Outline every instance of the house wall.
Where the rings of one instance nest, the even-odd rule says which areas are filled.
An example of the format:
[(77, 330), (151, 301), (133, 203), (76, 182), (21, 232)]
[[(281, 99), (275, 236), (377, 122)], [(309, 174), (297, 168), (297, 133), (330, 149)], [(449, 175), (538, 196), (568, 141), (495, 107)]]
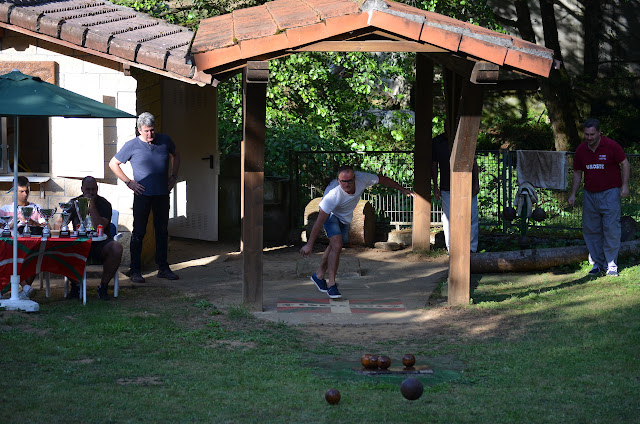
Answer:
[[(134, 68), (125, 73), (121, 64), (14, 32), (0, 30), (0, 68), (8, 72), (15, 68), (29, 74), (40, 68), (40, 74), (55, 73), (51, 82), (67, 89), (121, 109), (134, 115), (147, 111), (155, 115), (158, 132), (163, 132), (163, 116), (171, 117), (184, 111), (171, 110), (173, 106), (163, 103), (163, 89), (167, 77)], [(134, 119), (75, 119), (51, 118), (50, 132), (51, 146), (51, 166), (50, 181), (40, 184), (32, 183), (30, 200), (45, 207), (56, 207), (59, 203), (81, 194), (80, 187), (82, 176), (93, 175), (99, 180), (99, 193), (110, 201), (114, 209), (120, 212), (119, 229), (124, 235), (121, 241), (125, 250), (123, 257), (123, 266), (128, 265), (129, 258), (128, 249), (133, 220), (132, 214), (133, 192), (114, 176), (107, 163), (125, 143), (136, 136)], [(217, 159), (217, 93), (213, 87), (198, 87), (189, 85), (190, 91), (203, 89), (208, 102), (215, 106), (206, 108), (209, 114), (204, 121), (196, 112), (191, 114), (181, 124), (189, 126), (194, 140), (207, 139), (207, 154), (214, 153)], [(12, 186), (12, 182), (0, 182), (0, 205), (11, 203), (13, 198), (7, 192)], [(214, 202), (208, 210), (214, 210), (217, 240), (217, 178), (206, 197)], [(154, 251), (153, 236), (144, 238), (149, 245), (147, 249), (143, 248), (143, 262), (153, 262)], [(126, 163), (121, 166), (126, 175), (132, 176), (130, 164)], [(199, 156), (196, 165), (204, 163)], [(152, 235), (152, 226), (148, 226), (148, 233)], [(182, 168), (191, 166), (183, 161)]]
[[(132, 192), (114, 176), (108, 167), (108, 162), (122, 145), (135, 136), (135, 119), (103, 119), (98, 120), (51, 118), (50, 132), (51, 146), (51, 179), (46, 183), (32, 184), (30, 200), (45, 207), (58, 207), (58, 203), (79, 195), (81, 178), (84, 174), (97, 176), (99, 181), (99, 194), (107, 198), (120, 213), (120, 231), (124, 233), (123, 246), (128, 247), (126, 240), (132, 225)], [(125, 75), (118, 63), (93, 56), (68, 48), (9, 31), (4, 31), (0, 40), (0, 66), (4, 69), (17, 69), (27, 73), (37, 67), (37, 62), (55, 63), (55, 83), (64, 88), (111, 105), (135, 115), (136, 111), (136, 91), (139, 84), (134, 77)], [(6, 192), (12, 187), (12, 182), (0, 182), (0, 204), (12, 203), (12, 196)], [(130, 174), (130, 168), (128, 164), (122, 168)], [(127, 262), (129, 256), (125, 253), (123, 260)]]

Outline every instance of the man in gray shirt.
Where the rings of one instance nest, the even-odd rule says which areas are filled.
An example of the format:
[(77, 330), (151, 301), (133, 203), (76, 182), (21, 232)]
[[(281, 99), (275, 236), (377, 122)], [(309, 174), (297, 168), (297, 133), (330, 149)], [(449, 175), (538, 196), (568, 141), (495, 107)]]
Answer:
[[(126, 143), (110, 161), (109, 166), (116, 176), (126, 184), (134, 193), (133, 212), (134, 221), (130, 246), (131, 258), (130, 277), (131, 281), (141, 283), (145, 281), (141, 274), (141, 258), (142, 244), (145, 234), (150, 211), (153, 211), (153, 217), (156, 241), (156, 262), (158, 266), (158, 277), (176, 281), (179, 277), (171, 271), (167, 260), (169, 207), (169, 193), (176, 183), (180, 162), (180, 157), (173, 142), (169, 136), (155, 133), (155, 117), (146, 111), (138, 117), (137, 128), (140, 135)], [(131, 161), (133, 173), (133, 178), (128, 178), (121, 168), (121, 164)], [(169, 175), (169, 166), (172, 162), (172, 171)]]

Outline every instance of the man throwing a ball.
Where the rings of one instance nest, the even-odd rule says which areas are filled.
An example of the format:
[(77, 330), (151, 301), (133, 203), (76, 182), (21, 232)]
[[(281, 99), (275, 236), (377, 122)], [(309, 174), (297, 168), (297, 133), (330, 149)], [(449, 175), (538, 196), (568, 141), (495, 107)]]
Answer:
[(343, 165), (338, 169), (337, 178), (330, 183), (325, 190), (323, 198), (319, 205), (319, 215), (312, 229), (307, 243), (301, 248), (300, 252), (303, 257), (308, 257), (311, 253), (315, 242), (323, 226), (329, 240), (329, 245), (323, 254), (320, 266), (311, 278), (319, 291), (327, 293), (330, 298), (334, 299), (342, 297), (335, 280), (343, 244), (347, 242), (349, 229), (353, 216), (353, 212), (357, 205), (363, 190), (376, 184), (381, 184), (398, 190), (408, 196), (416, 197), (415, 193), (403, 187), (392, 179), (384, 176), (354, 171), (351, 166)]

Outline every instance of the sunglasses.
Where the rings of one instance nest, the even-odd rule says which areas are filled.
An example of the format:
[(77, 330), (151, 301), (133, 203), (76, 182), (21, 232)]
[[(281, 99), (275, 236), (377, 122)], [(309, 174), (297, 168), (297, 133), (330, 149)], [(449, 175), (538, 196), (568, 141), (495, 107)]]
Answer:
[(351, 183), (355, 180), (352, 178), (353, 179), (345, 180), (339, 180), (340, 183), (347, 183), (345, 184)]

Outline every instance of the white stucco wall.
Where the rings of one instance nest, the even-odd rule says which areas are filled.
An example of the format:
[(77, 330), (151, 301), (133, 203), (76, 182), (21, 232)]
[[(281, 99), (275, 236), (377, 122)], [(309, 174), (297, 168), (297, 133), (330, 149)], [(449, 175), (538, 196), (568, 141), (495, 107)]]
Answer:
[[(45, 184), (32, 186), (31, 200), (47, 207), (58, 207), (58, 203), (80, 194), (80, 177), (87, 175), (93, 175), (99, 178), (99, 193), (110, 201), (115, 209), (120, 210), (120, 223), (131, 229), (131, 209), (133, 194), (125, 185), (118, 181), (108, 167), (108, 162), (122, 145), (135, 136), (135, 119), (77, 119), (51, 118), (51, 180)], [(6, 31), (4, 37), (0, 39), (0, 64), (18, 67), (23, 62), (56, 62), (58, 71), (57, 78), (58, 85), (74, 92), (111, 105), (135, 115), (137, 80), (121, 72), (119, 64), (19, 34)], [(7, 195), (0, 195), (0, 204), (6, 204), (13, 200)], [(10, 188), (10, 183), (4, 183), (0, 189), (4, 193)], [(124, 165), (125, 172), (131, 171)]]

